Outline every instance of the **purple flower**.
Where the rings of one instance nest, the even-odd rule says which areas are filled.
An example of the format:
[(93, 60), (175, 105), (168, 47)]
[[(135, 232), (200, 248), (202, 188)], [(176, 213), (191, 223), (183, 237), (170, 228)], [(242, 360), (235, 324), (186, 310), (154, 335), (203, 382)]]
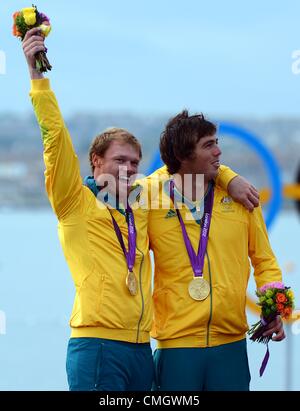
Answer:
[(259, 289), (260, 293), (264, 293), (266, 291), (271, 288), (282, 289), (286, 288), (285, 287), (283, 283), (281, 282), (271, 282), (266, 284), (260, 288)]
[(50, 23), (50, 19), (43, 13), (39, 12), (40, 18), (42, 22), (45, 22), (46, 21)]

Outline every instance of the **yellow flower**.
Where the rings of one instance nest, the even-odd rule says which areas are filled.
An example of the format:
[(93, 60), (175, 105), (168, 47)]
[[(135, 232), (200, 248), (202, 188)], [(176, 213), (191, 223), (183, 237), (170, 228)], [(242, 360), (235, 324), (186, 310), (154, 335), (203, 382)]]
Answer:
[(35, 24), (36, 22), (36, 18), (35, 9), (32, 7), (28, 8), (24, 8), (20, 11), (22, 11), (25, 22), (28, 26), (31, 26)]
[(294, 294), (292, 290), (288, 290), (286, 293), (289, 298), (292, 299), (294, 298)]
[(51, 25), (42, 24), (38, 27), (41, 29), (42, 34), (46, 37), (47, 37), (51, 30)]

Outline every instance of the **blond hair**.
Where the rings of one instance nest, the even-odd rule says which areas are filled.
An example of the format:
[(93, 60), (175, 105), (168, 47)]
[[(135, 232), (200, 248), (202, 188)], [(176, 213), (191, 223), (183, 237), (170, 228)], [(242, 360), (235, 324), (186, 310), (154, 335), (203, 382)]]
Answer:
[(142, 158), (142, 153), (141, 146), (138, 140), (130, 133), (126, 129), (120, 128), (112, 127), (106, 129), (100, 134), (95, 137), (90, 147), (89, 152), (89, 159), (92, 172), (93, 174), (95, 167), (93, 164), (93, 155), (95, 154), (101, 157), (103, 157), (113, 141), (116, 141), (132, 145), (138, 151), (140, 159)]

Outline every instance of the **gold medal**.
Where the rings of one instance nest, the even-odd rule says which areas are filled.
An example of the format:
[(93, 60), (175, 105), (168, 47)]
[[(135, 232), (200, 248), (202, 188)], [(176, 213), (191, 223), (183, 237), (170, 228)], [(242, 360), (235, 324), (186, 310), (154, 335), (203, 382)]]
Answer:
[(138, 291), (138, 282), (136, 277), (134, 273), (129, 271), (128, 272), (126, 279), (126, 285), (131, 295), (133, 296), (137, 295)]
[(208, 282), (202, 277), (194, 277), (194, 278), (189, 284), (188, 290), (191, 298), (198, 301), (201, 301), (206, 299), (210, 293), (210, 286)]

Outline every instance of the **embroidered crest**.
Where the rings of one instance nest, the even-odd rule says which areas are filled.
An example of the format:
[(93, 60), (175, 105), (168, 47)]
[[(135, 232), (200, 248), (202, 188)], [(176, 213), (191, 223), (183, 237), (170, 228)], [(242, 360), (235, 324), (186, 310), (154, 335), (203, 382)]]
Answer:
[(233, 203), (233, 200), (230, 196), (226, 196), (221, 199), (221, 203), (226, 204), (226, 205), (229, 204)]
[(220, 204), (221, 202), (221, 211), (224, 212), (234, 212), (235, 210), (234, 206), (234, 202), (232, 198), (229, 196), (225, 196), (221, 199)]

